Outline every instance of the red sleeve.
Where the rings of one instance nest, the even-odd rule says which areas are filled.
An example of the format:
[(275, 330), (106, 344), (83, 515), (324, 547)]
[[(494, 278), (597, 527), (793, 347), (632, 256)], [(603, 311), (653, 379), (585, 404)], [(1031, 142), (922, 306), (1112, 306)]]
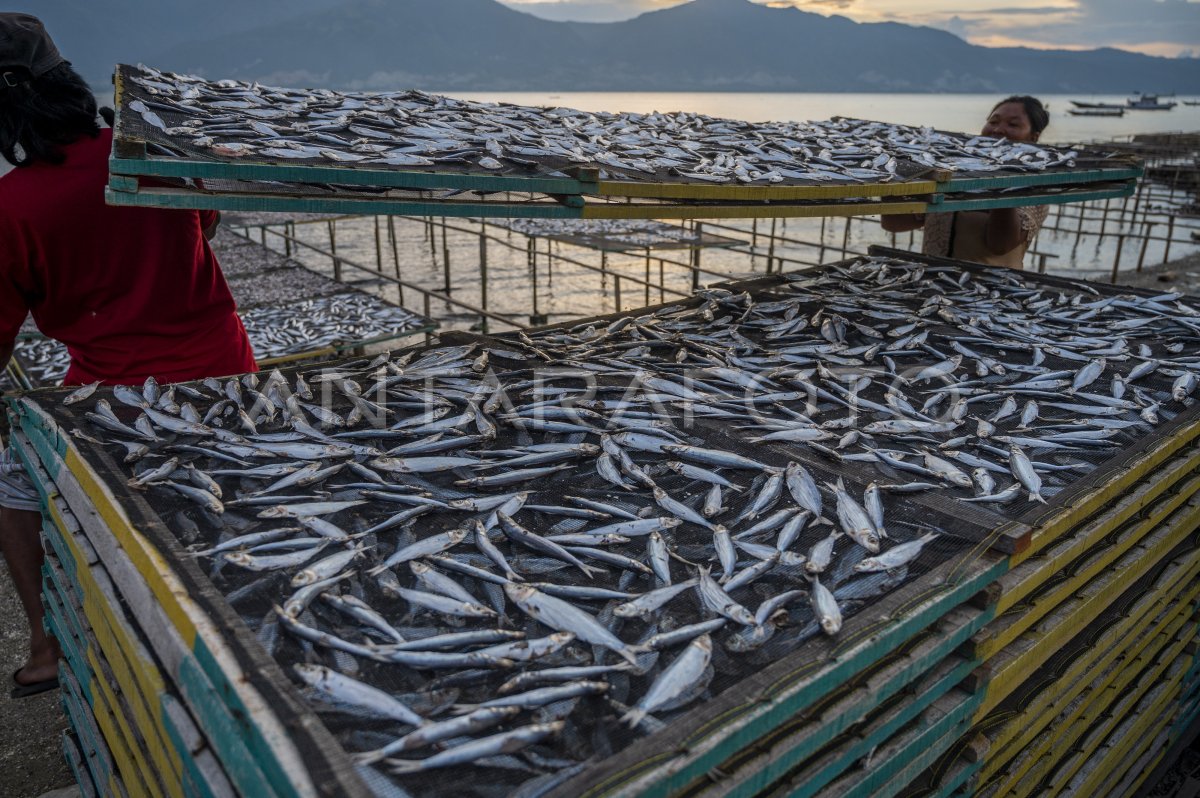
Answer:
[(207, 230), (219, 221), (219, 212), (214, 210), (199, 210), (201, 230)]
[(26, 258), (24, 244), (17, 230), (10, 229), (5, 225), (0, 225), (0, 239), (6, 242), (5, 246), (0, 247), (0, 345), (6, 345), (14, 340), (29, 311), (29, 303), (27, 298), (30, 287), (27, 280), (29, 265)]

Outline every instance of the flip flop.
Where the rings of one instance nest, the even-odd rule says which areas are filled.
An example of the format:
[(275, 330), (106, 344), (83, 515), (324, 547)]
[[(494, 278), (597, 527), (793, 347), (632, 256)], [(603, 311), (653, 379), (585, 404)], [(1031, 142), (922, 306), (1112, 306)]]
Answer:
[(10, 698), (15, 699), (20, 699), (57, 689), (60, 685), (58, 677), (29, 684), (22, 684), (17, 681), (17, 676), (21, 669), (13, 672), (11, 679), (14, 686), (10, 693)]

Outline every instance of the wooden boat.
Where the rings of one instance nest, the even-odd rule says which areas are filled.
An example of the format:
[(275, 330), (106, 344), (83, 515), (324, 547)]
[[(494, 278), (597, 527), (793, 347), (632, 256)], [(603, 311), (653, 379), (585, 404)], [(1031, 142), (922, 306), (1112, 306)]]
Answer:
[(1159, 95), (1140, 93), (1136, 98), (1132, 98), (1127, 101), (1127, 107), (1133, 110), (1144, 110), (1165, 111), (1170, 110), (1178, 104), (1174, 101), (1165, 102), (1161, 100)]
[(1071, 104), (1080, 109), (1124, 109), (1126, 105), (1098, 102), (1090, 102), (1071, 100)]
[(1120, 107), (1087, 107), (1083, 108), (1078, 108), (1068, 109), (1067, 113), (1074, 116), (1103, 117), (1121, 117), (1125, 114), (1125, 109)]

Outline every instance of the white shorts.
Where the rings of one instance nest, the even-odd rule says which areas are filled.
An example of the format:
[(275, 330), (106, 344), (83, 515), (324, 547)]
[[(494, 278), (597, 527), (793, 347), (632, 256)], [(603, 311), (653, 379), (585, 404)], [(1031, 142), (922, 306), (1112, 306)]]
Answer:
[(40, 511), (41, 507), (40, 497), (26, 473), (23, 465), (9, 448), (0, 449), (0, 508), (33, 511)]

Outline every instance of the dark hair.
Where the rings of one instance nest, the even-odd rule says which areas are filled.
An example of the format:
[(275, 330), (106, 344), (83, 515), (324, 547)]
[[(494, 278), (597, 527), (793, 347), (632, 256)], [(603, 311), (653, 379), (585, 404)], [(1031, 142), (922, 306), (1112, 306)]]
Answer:
[(1014, 95), (1002, 100), (993, 107), (993, 112), (1002, 105), (1013, 103), (1022, 104), (1030, 124), (1033, 134), (1040, 134), (1048, 126), (1050, 118), (1048, 110), (1039, 99), (1026, 95)]
[(60, 149), (85, 135), (95, 138), (101, 129), (96, 121), (97, 105), (94, 95), (82, 77), (66, 62), (53, 68), (41, 76), (21, 82), (15, 87), (0, 88), (0, 156), (17, 166), (27, 166), (40, 161), (58, 164), (66, 158)]

